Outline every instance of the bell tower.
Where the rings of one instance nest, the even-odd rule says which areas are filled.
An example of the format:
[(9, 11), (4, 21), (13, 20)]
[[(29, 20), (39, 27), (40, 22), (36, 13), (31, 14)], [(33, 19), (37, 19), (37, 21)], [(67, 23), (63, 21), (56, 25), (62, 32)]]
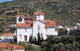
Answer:
[(43, 12), (38, 10), (39, 11), (37, 11), (33, 14), (34, 20), (35, 21), (44, 21), (44, 13)]
[(44, 37), (45, 24), (44, 19), (44, 13), (42, 11), (38, 10), (39, 11), (34, 12), (33, 17), (34, 17), (33, 24), (33, 33), (32, 33), (34, 38), (35, 36), (37, 39), (38, 32), (41, 36), (42, 33)]
[(24, 23), (24, 15), (17, 15), (16, 18), (17, 19), (16, 23)]

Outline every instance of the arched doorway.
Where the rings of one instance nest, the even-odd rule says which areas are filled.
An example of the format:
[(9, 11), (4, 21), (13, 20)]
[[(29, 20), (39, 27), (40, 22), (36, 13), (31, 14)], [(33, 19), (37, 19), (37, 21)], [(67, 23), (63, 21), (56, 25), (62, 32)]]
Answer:
[(24, 36), (24, 41), (27, 42), (27, 35)]

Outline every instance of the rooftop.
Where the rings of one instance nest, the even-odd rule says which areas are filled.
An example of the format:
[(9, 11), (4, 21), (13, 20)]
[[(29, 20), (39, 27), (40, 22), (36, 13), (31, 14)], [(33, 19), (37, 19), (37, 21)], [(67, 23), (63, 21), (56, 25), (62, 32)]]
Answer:
[(5, 33), (1, 35), (0, 36), (6, 36), (13, 37), (13, 34), (11, 33)]
[(34, 12), (34, 15), (44, 15), (44, 13), (43, 12), (38, 10), (39, 11)]
[[(23, 23), (18, 23), (17, 22), (16, 27), (32, 27), (33, 25), (33, 21), (32, 20), (28, 20)], [(44, 20), (45, 27), (56, 27), (56, 22), (54, 21), (48, 20)]]
[(6, 49), (24, 49), (24, 47), (12, 44), (8, 43), (0, 43), (0, 48), (1, 50)]

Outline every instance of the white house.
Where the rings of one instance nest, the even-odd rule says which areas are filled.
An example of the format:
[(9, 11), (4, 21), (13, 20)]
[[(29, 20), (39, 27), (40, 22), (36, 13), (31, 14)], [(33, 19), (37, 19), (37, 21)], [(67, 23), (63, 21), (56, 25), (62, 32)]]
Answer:
[(22, 42), (29, 42), (29, 38), (32, 34), (32, 36), (37, 38), (37, 34), (39, 33), (42, 34), (44, 39), (48, 38), (47, 37), (47, 35), (53, 35), (57, 36), (58, 34), (58, 30), (57, 32), (55, 28), (56, 26), (56, 22), (54, 21), (48, 20), (44, 20), (44, 13), (38, 10), (39, 11), (37, 11), (33, 14), (33, 18), (35, 19), (31, 20), (23, 20), (25, 19), (24, 15), (17, 15), (16, 18), (16, 29), (17, 39), (17, 43)]
[(0, 51), (25, 51), (24, 47), (12, 44), (8, 43), (0, 43)]

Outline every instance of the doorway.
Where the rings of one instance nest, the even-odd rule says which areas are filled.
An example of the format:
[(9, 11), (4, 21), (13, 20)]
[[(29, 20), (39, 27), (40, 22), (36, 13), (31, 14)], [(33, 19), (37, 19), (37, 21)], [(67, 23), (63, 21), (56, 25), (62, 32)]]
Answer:
[(24, 41), (27, 42), (27, 35), (24, 36)]

